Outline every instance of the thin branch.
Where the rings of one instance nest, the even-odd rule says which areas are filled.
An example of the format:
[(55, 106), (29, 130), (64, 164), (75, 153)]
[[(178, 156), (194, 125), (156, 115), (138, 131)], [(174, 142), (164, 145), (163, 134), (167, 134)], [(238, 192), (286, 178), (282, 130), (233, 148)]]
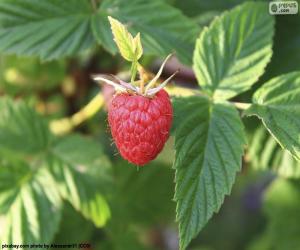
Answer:
[(98, 6), (97, 0), (91, 0), (91, 3), (94, 11), (97, 11), (97, 4)]
[(250, 107), (251, 103), (247, 103), (233, 102), (233, 103), (235, 106), (236, 107), (239, 109), (244, 110), (248, 109)]
[(50, 129), (54, 134), (58, 135), (62, 135), (66, 134), (70, 132), (76, 127), (83, 123), (85, 121), (92, 117), (103, 107), (104, 101), (103, 95), (100, 93), (94, 97), (89, 103), (76, 113), (74, 114), (70, 117), (62, 118), (63, 119), (53, 120), (50, 124)]
[[(102, 93), (97, 94), (89, 103), (76, 113), (69, 117), (51, 121), (50, 125), (50, 129), (54, 134), (58, 135), (62, 135), (70, 133), (74, 129), (81, 124), (95, 115), (99, 111), (101, 110), (104, 104), (104, 99)], [(207, 96), (200, 91), (188, 88), (181, 87), (175, 86), (167, 86), (166, 88), (167, 92), (171, 95), (180, 96), (184, 97), (185, 96), (200, 95)], [(244, 110), (248, 108), (252, 103), (248, 103), (232, 102), (239, 109)]]

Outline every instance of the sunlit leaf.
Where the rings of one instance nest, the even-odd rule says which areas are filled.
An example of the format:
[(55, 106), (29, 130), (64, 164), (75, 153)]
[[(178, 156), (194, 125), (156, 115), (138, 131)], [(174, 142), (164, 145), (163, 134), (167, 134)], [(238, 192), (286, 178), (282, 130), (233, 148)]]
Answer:
[(134, 39), (133, 37), (124, 25), (117, 20), (111, 17), (108, 17), (111, 27), (114, 38), (114, 40), (123, 58), (127, 60), (132, 62), (136, 61), (141, 57), (142, 53), (142, 47), (140, 38), (140, 34), (138, 33), (136, 37)]
[(199, 84), (204, 91), (218, 99), (228, 99), (236, 95), (249, 89), (264, 72), (264, 69), (272, 56), (272, 39), (274, 31), (274, 21), (272, 16), (268, 14), (268, 5), (265, 3), (256, 3), (252, 2), (241, 5), (215, 19), (209, 27), (203, 30), (197, 41), (194, 53), (194, 62), (193, 66)]
[[(73, 135), (63, 139), (53, 147), (53, 153), (49, 160), (50, 167), (54, 176), (59, 185), (59, 189), (63, 197), (70, 202), (75, 209), (83, 214), (86, 218), (91, 220), (96, 226), (100, 227), (104, 225), (110, 217), (110, 210), (106, 200), (100, 190), (98, 190), (99, 186), (96, 182), (101, 180), (106, 182), (107, 180), (108, 161), (103, 155), (100, 145), (92, 140), (77, 135)], [(99, 173), (93, 174), (96, 169)], [(94, 171), (89, 168), (95, 168)]]
[(2, 244), (11, 244), (50, 243), (54, 235), (58, 228), (61, 217), (61, 210), (62, 202), (54, 180), (52, 176), (46, 168), (42, 166), (33, 172), (27, 164), (21, 164), (17, 166), (11, 166), (9, 165), (0, 167), (0, 216), (4, 221), (4, 227), (1, 231), (0, 238)]

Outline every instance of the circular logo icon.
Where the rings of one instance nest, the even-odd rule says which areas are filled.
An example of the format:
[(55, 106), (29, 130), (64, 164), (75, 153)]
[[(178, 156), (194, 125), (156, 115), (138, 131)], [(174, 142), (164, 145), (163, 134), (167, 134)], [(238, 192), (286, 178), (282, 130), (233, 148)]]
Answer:
[(274, 2), (271, 6), (271, 11), (276, 13), (278, 9), (277, 6), (276, 2), (275, 4)]

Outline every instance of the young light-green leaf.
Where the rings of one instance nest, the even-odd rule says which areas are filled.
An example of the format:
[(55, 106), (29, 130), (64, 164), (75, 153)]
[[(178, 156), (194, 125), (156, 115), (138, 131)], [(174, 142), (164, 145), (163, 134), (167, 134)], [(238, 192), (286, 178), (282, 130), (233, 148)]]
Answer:
[(268, 7), (267, 3), (250, 2), (239, 6), (215, 19), (212, 24), (201, 33), (199, 38), (196, 43), (196, 47), (194, 53), (194, 70), (199, 84), (205, 92), (217, 99), (228, 99), (236, 95), (249, 89), (263, 73), (265, 68), (271, 57), (272, 53), (272, 39), (274, 31), (274, 18), (268, 12)]
[(137, 60), (142, 56), (143, 52), (143, 48), (142, 46), (140, 33), (138, 33), (134, 38), (135, 48), (135, 52)]
[(124, 0), (103, 0), (97, 13), (97, 14), (92, 17), (92, 26), (95, 37), (106, 49), (113, 53), (116, 53), (116, 47), (112, 40), (113, 39), (107, 18), (107, 13), (108, 13), (115, 18), (129, 24), (128, 26), (129, 30), (135, 33), (141, 32), (143, 43), (145, 49), (145, 53), (149, 54), (149, 53), (164, 57), (171, 53), (176, 52), (176, 54), (183, 63), (191, 64), (195, 39), (200, 31), (200, 29), (195, 23), (185, 16), (177, 9), (167, 4), (163, 1), (159, 0), (143, 1), (145, 0), (132, 0), (128, 1)]
[(245, 115), (255, 115), (262, 119), (265, 126), (281, 146), (287, 150), (300, 162), (300, 83), (300, 72), (292, 72), (272, 79), (266, 83), (259, 89), (256, 92), (253, 97), (254, 104), (251, 105), (249, 109), (245, 111)]
[(140, 38), (140, 34), (138, 33), (135, 39), (123, 24), (117, 20), (109, 16), (108, 18), (110, 23), (112, 32), (114, 37), (114, 40), (123, 58), (131, 62), (136, 62), (142, 55), (143, 51)]
[(176, 155), (174, 165), (176, 172), (175, 183), (176, 181), (175, 198), (177, 205), (177, 220), (179, 223), (180, 249), (185, 249), (189, 243), (199, 232), (205, 225), (212, 216), (214, 212), (218, 211), (224, 201), (224, 197), (230, 193), (236, 174), (241, 168), (241, 161), (245, 139), (242, 123), (237, 110), (230, 104), (225, 102), (213, 104), (206, 98), (196, 96), (194, 97), (178, 99), (175, 103), (175, 119), (181, 119), (180, 123), (175, 121), (177, 128), (175, 134), (175, 143)]

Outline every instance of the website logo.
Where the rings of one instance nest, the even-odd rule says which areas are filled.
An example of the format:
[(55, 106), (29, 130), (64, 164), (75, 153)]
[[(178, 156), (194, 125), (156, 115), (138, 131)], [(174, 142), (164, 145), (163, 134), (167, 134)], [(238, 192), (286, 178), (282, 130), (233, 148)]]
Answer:
[(273, 1), (269, 3), (269, 13), (272, 15), (282, 15), (297, 14), (298, 12), (298, 2), (296, 1)]

